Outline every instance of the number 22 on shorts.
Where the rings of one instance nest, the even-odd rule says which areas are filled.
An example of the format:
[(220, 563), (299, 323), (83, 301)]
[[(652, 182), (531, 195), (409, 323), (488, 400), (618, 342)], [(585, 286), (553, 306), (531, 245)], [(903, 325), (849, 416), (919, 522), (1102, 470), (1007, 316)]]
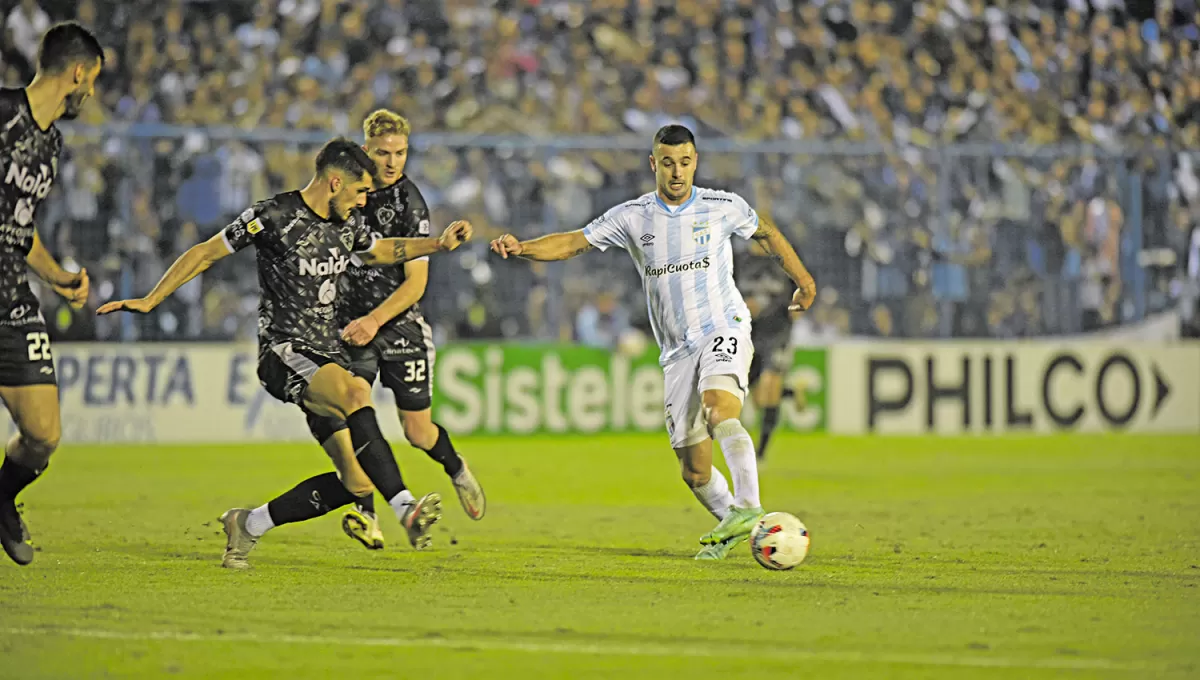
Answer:
[(32, 332), (25, 335), (29, 342), (28, 351), (28, 358), (30, 362), (47, 361), (52, 361), (52, 356), (50, 346), (50, 341), (47, 333), (41, 332)]

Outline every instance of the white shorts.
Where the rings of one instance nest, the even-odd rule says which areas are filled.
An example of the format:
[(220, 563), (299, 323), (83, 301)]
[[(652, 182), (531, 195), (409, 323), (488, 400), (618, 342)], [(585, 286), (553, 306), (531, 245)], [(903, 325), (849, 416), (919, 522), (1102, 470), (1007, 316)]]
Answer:
[(748, 384), (748, 375), (754, 351), (749, 334), (737, 329), (724, 329), (711, 334), (702, 341), (700, 350), (663, 367), (664, 385), (665, 419), (672, 447), (680, 448), (696, 444), (709, 437), (701, 397), (703, 392), (710, 389), (720, 389), (734, 394), (740, 401), (744, 401)]

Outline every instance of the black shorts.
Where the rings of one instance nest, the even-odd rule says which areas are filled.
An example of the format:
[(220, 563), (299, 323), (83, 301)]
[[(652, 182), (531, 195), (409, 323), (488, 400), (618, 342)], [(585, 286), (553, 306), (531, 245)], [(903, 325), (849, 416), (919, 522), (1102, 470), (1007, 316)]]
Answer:
[(752, 336), (755, 353), (751, 363), (749, 374), (749, 385), (755, 385), (762, 373), (769, 371), (783, 375), (786, 375), (791, 368), (792, 354), (789, 350), (789, 338), (787, 334), (771, 334), (757, 337)]
[(401, 324), (385, 326), (366, 347), (348, 347), (351, 372), (373, 384), (377, 375), (384, 387), (393, 391), (397, 407), (404, 411), (421, 411), (431, 407), (432, 395), (432, 374), (436, 353), (432, 341), (432, 333), (422, 319)]
[[(39, 319), (17, 326), (0, 324), (0, 387), (19, 387), (37, 385), (56, 385), (56, 376), (47, 328), (44, 322)], [(36, 310), (27, 313), (37, 314)]]
[(293, 346), (293, 343), (284, 341), (267, 346), (260, 344), (258, 367), (257, 373), (261, 384), (271, 396), (286, 403), (292, 403), (303, 407), (303, 395), (317, 370), (328, 364), (335, 364), (348, 368), (348, 359), (343, 355), (328, 356)]

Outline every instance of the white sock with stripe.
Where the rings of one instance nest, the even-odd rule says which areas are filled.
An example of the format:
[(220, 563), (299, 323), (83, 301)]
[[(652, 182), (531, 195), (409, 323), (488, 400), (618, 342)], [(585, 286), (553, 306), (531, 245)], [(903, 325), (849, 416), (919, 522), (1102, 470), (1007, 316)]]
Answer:
[(408, 510), (416, 501), (414, 496), (411, 491), (405, 489), (397, 494), (392, 498), (388, 500), (389, 505), (391, 506), (399, 520), (403, 521), (404, 515)]
[(711, 472), (710, 480), (703, 486), (692, 488), (694, 494), (699, 502), (719, 520), (723, 520), (728, 514), (734, 499), (730, 492), (728, 482), (722, 473), (714, 467)]
[(713, 438), (719, 442), (732, 478), (734, 493), (734, 505), (740, 508), (761, 508), (757, 470), (757, 462), (753, 441), (739, 420), (731, 418), (720, 423), (713, 428)]

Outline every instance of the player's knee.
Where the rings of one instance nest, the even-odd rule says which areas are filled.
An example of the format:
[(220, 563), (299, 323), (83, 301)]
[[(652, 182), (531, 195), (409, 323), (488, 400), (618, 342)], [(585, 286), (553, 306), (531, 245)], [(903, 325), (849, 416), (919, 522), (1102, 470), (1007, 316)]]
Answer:
[(365, 407), (371, 406), (371, 391), (370, 387), (365, 381), (354, 379), (349, 379), (343, 389), (343, 406), (347, 416)]
[(20, 429), (21, 445), (25, 454), (40, 459), (36, 462), (43, 462), (58, 448), (61, 437), (61, 426), (57, 418), (49, 417), (36, 418), (29, 422), (23, 423)]
[(706, 424), (710, 430), (720, 423), (730, 419), (736, 419), (740, 414), (740, 405), (731, 394), (728, 399), (721, 396), (714, 397), (710, 400), (706, 395), (703, 410)]

